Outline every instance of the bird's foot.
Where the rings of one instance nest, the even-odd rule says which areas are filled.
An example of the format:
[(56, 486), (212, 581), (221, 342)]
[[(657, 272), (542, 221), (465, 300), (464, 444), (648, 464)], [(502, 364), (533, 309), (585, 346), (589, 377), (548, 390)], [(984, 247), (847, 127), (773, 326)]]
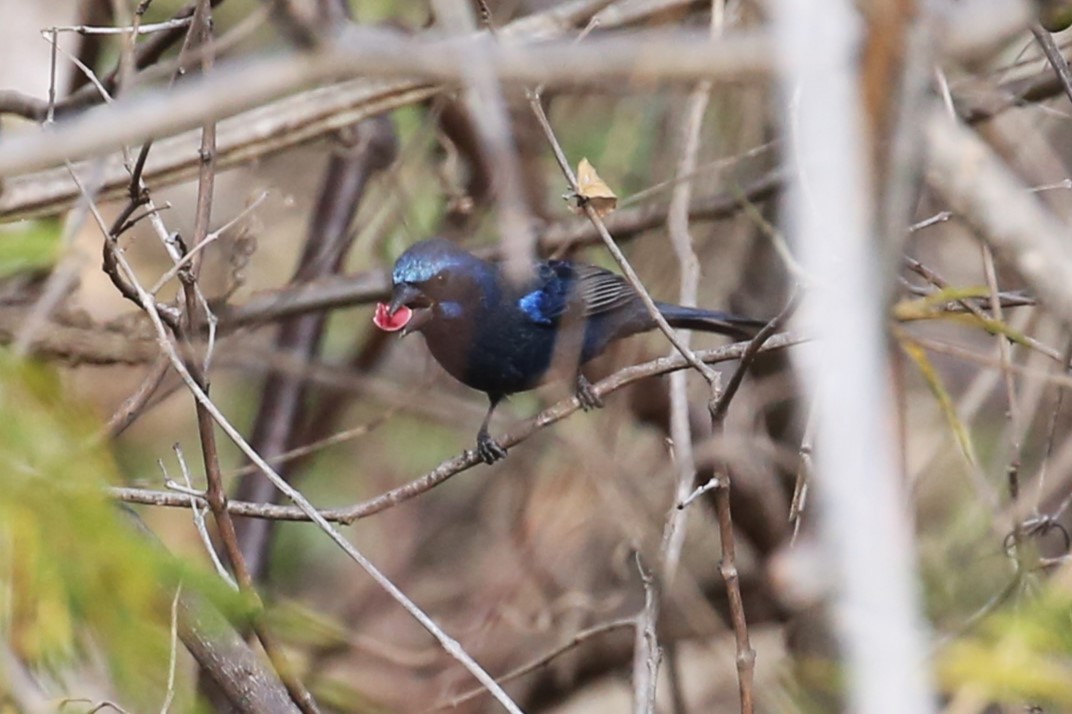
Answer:
[(604, 405), (602, 398), (596, 393), (593, 385), (584, 376), (579, 374), (576, 381), (576, 394), (581, 407), (584, 411), (588, 411), (592, 409), (602, 408)]
[(507, 450), (496, 441), (486, 432), (480, 432), (477, 437), (477, 455), (483, 462), (490, 465), (503, 458), (507, 455)]

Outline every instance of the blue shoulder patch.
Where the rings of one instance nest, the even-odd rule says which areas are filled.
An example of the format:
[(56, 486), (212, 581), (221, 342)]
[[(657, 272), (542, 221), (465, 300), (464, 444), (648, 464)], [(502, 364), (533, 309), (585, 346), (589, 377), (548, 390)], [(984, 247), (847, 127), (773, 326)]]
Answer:
[(546, 308), (547, 296), (545, 292), (541, 289), (537, 289), (525, 295), (518, 300), (518, 305), (525, 314), (534, 322), (541, 324), (552, 324), (553, 320), (547, 314)]

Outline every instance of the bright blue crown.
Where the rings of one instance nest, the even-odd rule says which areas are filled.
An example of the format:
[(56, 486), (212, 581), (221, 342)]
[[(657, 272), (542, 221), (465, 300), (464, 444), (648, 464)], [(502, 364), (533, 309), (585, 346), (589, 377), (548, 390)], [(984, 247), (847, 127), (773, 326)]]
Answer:
[(459, 248), (448, 240), (441, 238), (433, 238), (416, 244), (405, 251), (396, 261), (391, 278), (395, 284), (408, 282), (414, 284), (419, 284), (430, 280), (447, 267), (457, 267), (474, 260), (474, 257)]

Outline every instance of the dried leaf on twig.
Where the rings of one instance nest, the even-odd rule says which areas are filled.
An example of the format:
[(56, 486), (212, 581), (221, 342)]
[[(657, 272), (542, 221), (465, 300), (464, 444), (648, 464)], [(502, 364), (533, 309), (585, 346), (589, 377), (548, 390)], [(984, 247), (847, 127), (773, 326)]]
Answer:
[(599, 217), (604, 217), (616, 209), (618, 199), (616, 195), (598, 174), (587, 158), (582, 158), (578, 165), (577, 174), (578, 191), (565, 194), (564, 198), (569, 202), (571, 210), (576, 213), (581, 213), (586, 205), (591, 206)]

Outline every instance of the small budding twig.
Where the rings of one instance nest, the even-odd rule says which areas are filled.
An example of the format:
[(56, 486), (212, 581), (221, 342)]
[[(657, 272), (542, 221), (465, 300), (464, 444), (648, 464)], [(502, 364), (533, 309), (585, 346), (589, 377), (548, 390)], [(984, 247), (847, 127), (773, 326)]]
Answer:
[(188, 265), (207, 247), (217, 240), (227, 231), (256, 209), (269, 195), (269, 191), (263, 191), (241, 211), (223, 225), (211, 232), (206, 234), (203, 240), (195, 241), (194, 246), (166, 271), (148, 291), (155, 296), (166, 283), (178, 275), (180, 271)]
[[(754, 674), (756, 653), (751, 645), (736, 561), (736, 549), (731, 506), (732, 480), (728, 466), (723, 462), (717, 461), (713, 480), (715, 514), (719, 529), (722, 554), (719, 570), (726, 585), (730, 619), (735, 638), (738, 685), (742, 714), (752, 714), (754, 710)], [(771, 339), (797, 309), (799, 293), (795, 292), (780, 313), (765, 325), (747, 345), (735, 370), (722, 393), (709, 404), (713, 435), (718, 436), (724, 431), (725, 418), (730, 404), (743, 382), (744, 376), (766, 342)]]
[(174, 444), (173, 448), (182, 474), (184, 487), (171, 481), (163, 460), (158, 460), (158, 464), (163, 474), (165, 481), (165, 486), (185, 494), (190, 501), (192, 515), (195, 527), (218, 575), (234, 590), (238, 591), (239, 587), (223, 564), (212, 542), (205, 517), (207, 506), (204, 493), (195, 490), (183, 452), (179, 444)]
[(720, 480), (718, 476), (713, 476), (703, 484), (697, 487), (685, 498), (676, 504), (676, 509), (685, 509), (698, 499), (698, 498), (716, 488), (720, 486)]
[(634, 714), (654, 714), (658, 673), (663, 654), (657, 638), (657, 623), (661, 598), (655, 574), (647, 571), (642, 562), (639, 552), (636, 552), (636, 562), (644, 589), (645, 602), (644, 609), (636, 619), (633, 671), (634, 699)]

